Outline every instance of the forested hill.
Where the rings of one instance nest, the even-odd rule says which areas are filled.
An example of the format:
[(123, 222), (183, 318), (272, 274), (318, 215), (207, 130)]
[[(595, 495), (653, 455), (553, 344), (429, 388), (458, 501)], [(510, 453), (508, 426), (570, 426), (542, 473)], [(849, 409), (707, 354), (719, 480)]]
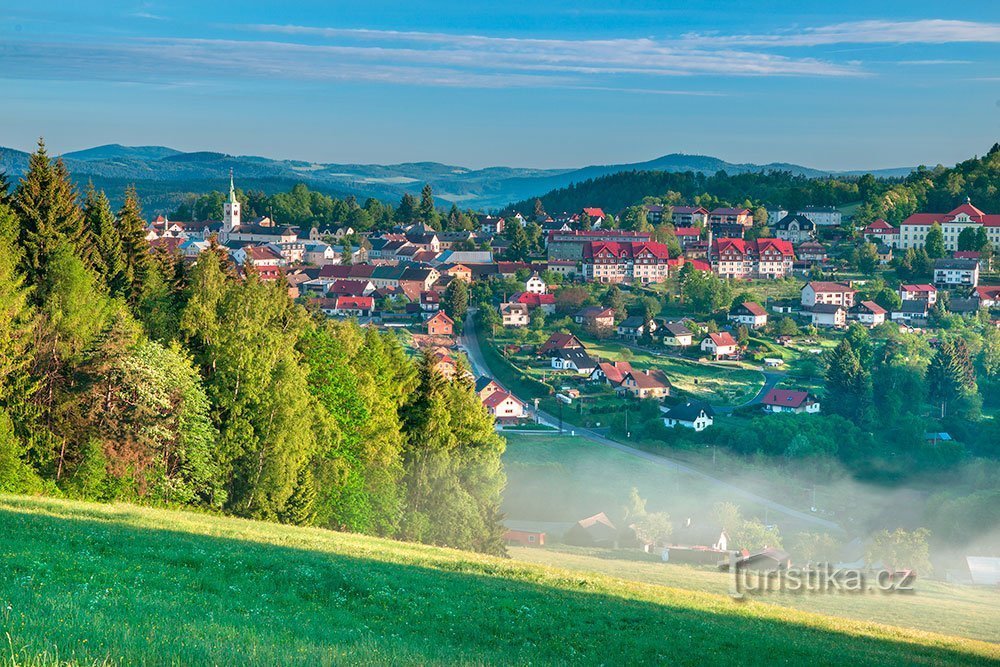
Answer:
[[(736, 205), (748, 201), (767, 206), (780, 206), (791, 209), (809, 204), (820, 205), (839, 205), (859, 200), (857, 177), (829, 178), (812, 178), (783, 171), (741, 173), (730, 175), (724, 172), (709, 175), (701, 172), (629, 171), (590, 179), (548, 192), (539, 198), (547, 212), (578, 211), (586, 206), (598, 206), (615, 214), (626, 207), (640, 202), (646, 197), (660, 198), (670, 203), (698, 203), (709, 207), (718, 203)], [(527, 214), (534, 210), (534, 199), (527, 199), (507, 206), (506, 212), (519, 211)]]

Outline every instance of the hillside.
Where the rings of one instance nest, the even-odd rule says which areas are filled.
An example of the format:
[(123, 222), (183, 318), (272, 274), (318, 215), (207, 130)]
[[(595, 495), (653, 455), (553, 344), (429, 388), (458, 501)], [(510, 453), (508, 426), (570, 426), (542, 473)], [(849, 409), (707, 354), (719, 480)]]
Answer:
[(7, 496), (0, 498), (0, 551), (5, 565), (0, 583), (0, 628), (8, 643), (0, 653), (0, 664), (176, 663), (180, 664), (481, 663), (515, 664), (565, 662), (594, 663), (766, 664), (991, 664), (1000, 658), (996, 645), (800, 612), (757, 603), (738, 604), (725, 597), (566, 571), (466, 553), (319, 530), (120, 505), (101, 505)]
[[(587, 166), (577, 169), (540, 169), (497, 166), (477, 169), (431, 162), (417, 162), (388, 165), (368, 164), (315, 163), (306, 161), (273, 159), (259, 156), (236, 156), (210, 151), (184, 152), (161, 146), (131, 147), (113, 144), (63, 154), (64, 160), (81, 188), (91, 179), (97, 187), (106, 189), (116, 204), (124, 185), (135, 183), (149, 212), (173, 210), (187, 193), (224, 189), (231, 168), (237, 175), (240, 188), (262, 190), (269, 194), (286, 190), (299, 181), (313, 189), (334, 196), (374, 197), (395, 203), (405, 192), (418, 193), (425, 182), (431, 184), (442, 206), (454, 202), (460, 206), (486, 209), (501, 208), (511, 202), (534, 197), (568, 185), (613, 174), (638, 171), (744, 174), (765, 171), (781, 171), (804, 177), (824, 176), (831, 172), (785, 163), (764, 164), (730, 163), (711, 156), (670, 154), (646, 162)], [(17, 179), (27, 168), (28, 153), (0, 146), (0, 169)], [(875, 171), (879, 175), (904, 175), (909, 169)]]

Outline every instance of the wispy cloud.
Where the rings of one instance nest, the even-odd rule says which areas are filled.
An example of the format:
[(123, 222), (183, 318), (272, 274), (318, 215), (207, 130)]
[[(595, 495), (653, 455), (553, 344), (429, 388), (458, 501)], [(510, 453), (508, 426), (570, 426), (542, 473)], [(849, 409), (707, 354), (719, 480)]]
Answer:
[(956, 65), (966, 65), (973, 64), (975, 61), (963, 60), (933, 59), (926, 60), (910, 60), (898, 61), (895, 63), (899, 65), (916, 66)]
[(1000, 43), (1000, 23), (996, 23), (935, 19), (896, 21), (874, 20), (841, 23), (824, 26), (788, 29), (771, 33), (732, 35), (689, 33), (684, 36), (686, 40), (695, 42), (709, 37), (715, 43), (733, 46), (757, 46), (798, 47), (840, 44), (936, 44), (959, 43)]

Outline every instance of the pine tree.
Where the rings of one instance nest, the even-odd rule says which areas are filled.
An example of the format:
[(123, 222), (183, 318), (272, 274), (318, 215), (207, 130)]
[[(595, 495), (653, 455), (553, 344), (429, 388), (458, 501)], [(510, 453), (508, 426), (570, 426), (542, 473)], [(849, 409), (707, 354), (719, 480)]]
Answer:
[(439, 215), (435, 207), (433, 192), (432, 188), (430, 184), (425, 184), (421, 193), (421, 197), (417, 212), (419, 219), (427, 225), (435, 229), (440, 229), (440, 224)]
[[(77, 194), (61, 159), (53, 163), (46, 153), (44, 142), (40, 138), (37, 151), (30, 157), (28, 170), (15, 191), (12, 201), (14, 210), (21, 222), (20, 243), (24, 251), (23, 259), (27, 280), (34, 285), (40, 283), (55, 248), (64, 242), (78, 255), (83, 256), (82, 246), (86, 241), (82, 212), (77, 204)], [(39, 293), (38, 298), (45, 297)]]
[(832, 411), (859, 424), (867, 424), (871, 417), (872, 395), (872, 383), (870, 373), (862, 364), (857, 354), (847, 339), (841, 341), (830, 354), (826, 376), (827, 395), (832, 399)]
[(975, 372), (968, 350), (962, 339), (941, 341), (927, 369), (926, 381), (929, 399), (940, 405), (942, 419), (946, 415), (948, 403), (965, 396), (972, 396), (978, 391)]
[(118, 215), (118, 228), (120, 232), (123, 264), (124, 268), (125, 295), (132, 304), (137, 303), (142, 291), (151, 264), (150, 247), (145, 237), (146, 233), (139, 200), (134, 186), (130, 185), (126, 189), (124, 203)]
[(395, 221), (402, 224), (411, 224), (418, 216), (418, 206), (416, 198), (411, 193), (405, 193), (402, 197), (399, 205), (395, 212)]
[(457, 323), (461, 322), (465, 317), (468, 307), (468, 287), (463, 280), (454, 279), (445, 290), (442, 299), (442, 305), (446, 314)]

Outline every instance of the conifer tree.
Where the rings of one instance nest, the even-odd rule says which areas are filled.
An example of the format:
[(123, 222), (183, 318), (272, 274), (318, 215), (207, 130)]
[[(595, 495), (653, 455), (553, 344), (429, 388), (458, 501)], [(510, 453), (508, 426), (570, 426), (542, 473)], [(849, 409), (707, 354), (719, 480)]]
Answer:
[[(82, 256), (81, 247), (86, 241), (82, 212), (77, 204), (77, 194), (61, 159), (53, 163), (46, 153), (44, 141), (40, 139), (35, 153), (30, 156), (28, 170), (19, 184), (12, 198), (13, 208), (20, 220), (20, 243), (24, 251), (23, 260), (27, 279), (33, 284), (40, 283), (48, 263), (57, 246), (65, 242), (72, 251)], [(42, 298), (44, 294), (37, 294), (36, 298)]]
[(395, 221), (402, 224), (411, 224), (418, 216), (418, 206), (416, 198), (411, 193), (406, 193), (402, 196), (399, 207), (395, 210)]
[(434, 229), (438, 229), (440, 225), (439, 215), (435, 207), (432, 186), (426, 183), (422, 189), (420, 202), (418, 208), (418, 215), (421, 221)]
[(940, 405), (942, 419), (946, 415), (948, 403), (965, 396), (972, 396), (978, 391), (975, 372), (967, 347), (961, 339), (941, 341), (927, 369), (926, 380), (929, 398)]
[(146, 240), (145, 221), (143, 220), (140, 203), (134, 186), (130, 185), (125, 192), (125, 199), (118, 216), (118, 229), (120, 233), (122, 251), (121, 255), (124, 266), (125, 295), (131, 303), (136, 303), (142, 293), (143, 285), (149, 271), (151, 261), (149, 244)]
[(464, 319), (468, 309), (468, 288), (465, 282), (462, 280), (455, 279), (448, 285), (442, 297), (442, 305), (446, 314), (456, 322), (460, 322)]
[(88, 184), (84, 202), (84, 218), (96, 251), (96, 258), (92, 265), (102, 278), (113, 296), (126, 296), (128, 287), (127, 268), (123, 254), (122, 241), (109, 200), (103, 191), (96, 192), (92, 184)]
[(830, 354), (826, 376), (827, 395), (832, 399), (832, 411), (859, 424), (867, 424), (871, 418), (872, 384), (870, 373), (864, 366), (848, 340), (841, 341)]

